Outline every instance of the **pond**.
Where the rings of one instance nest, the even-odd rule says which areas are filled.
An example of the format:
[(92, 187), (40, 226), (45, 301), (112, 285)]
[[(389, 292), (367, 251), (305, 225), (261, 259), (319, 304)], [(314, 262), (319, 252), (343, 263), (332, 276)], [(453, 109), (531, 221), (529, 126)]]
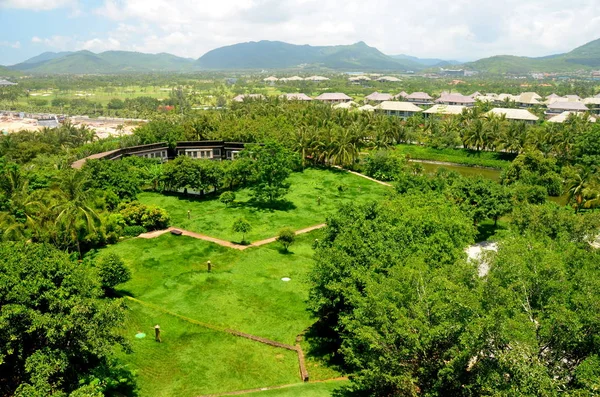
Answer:
[[(450, 170), (455, 171), (463, 176), (479, 176), (499, 182), (502, 170), (489, 168), (475, 167), (468, 166), (457, 164), (449, 164), (445, 163), (441, 164), (431, 162), (417, 161), (423, 166), (425, 173), (435, 174), (439, 168), (443, 168)], [(563, 195), (559, 197), (548, 197), (548, 200), (560, 205), (566, 205), (568, 199), (566, 195)]]

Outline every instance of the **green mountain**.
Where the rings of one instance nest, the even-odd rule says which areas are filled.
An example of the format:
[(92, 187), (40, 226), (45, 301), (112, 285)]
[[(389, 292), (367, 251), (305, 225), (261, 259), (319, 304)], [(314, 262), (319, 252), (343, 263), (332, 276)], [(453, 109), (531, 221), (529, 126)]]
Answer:
[(4, 66), (1, 66), (0, 64), (0, 79), (14, 77), (22, 75), (22, 73), (21, 72), (12, 70)]
[(390, 57), (395, 59), (402, 60), (409, 60), (417, 63), (423, 65), (423, 67), (447, 67), (460, 64), (461, 62), (453, 60), (445, 60), (437, 58), (420, 58), (404, 54), (399, 54), (397, 55), (390, 55)]
[(10, 69), (24, 71), (31, 73), (60, 74), (96, 74), (129, 72), (180, 71), (190, 69), (194, 61), (191, 59), (183, 58), (164, 53), (156, 54), (147, 54), (135, 52), (119, 51), (108, 51), (97, 54), (85, 50), (84, 51), (57, 53), (44, 53), (16, 65), (11, 66)]
[(540, 72), (572, 72), (580, 70), (590, 70), (600, 67), (600, 39), (596, 39), (567, 53), (535, 58), (504, 55), (486, 58), (473, 62), (464, 64), (464, 68), (493, 73), (517, 73)]
[(423, 66), (410, 60), (396, 60), (382, 53), (374, 47), (370, 47), (363, 42), (359, 42), (351, 45), (325, 46), (295, 45), (277, 41), (260, 41), (243, 43), (217, 48), (205, 54), (196, 61), (195, 66), (201, 69), (274, 69), (295, 68), (308, 66), (334, 69), (355, 70), (420, 70)]

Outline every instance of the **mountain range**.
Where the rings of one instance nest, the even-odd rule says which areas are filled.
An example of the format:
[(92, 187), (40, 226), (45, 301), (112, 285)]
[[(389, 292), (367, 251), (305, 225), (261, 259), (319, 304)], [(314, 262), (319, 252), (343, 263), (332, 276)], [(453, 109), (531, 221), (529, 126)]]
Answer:
[(464, 64), (465, 68), (493, 73), (516, 73), (539, 72), (570, 72), (580, 70), (588, 70), (596, 68), (600, 68), (600, 39), (598, 39), (587, 43), (567, 53), (534, 58), (528, 57), (511, 56), (507, 55), (495, 56)]
[(4, 69), (5, 74), (17, 72), (47, 74), (99, 74), (137, 72), (186, 72), (206, 70), (317, 69), (356, 71), (417, 71), (442, 67), (462, 68), (492, 73), (563, 72), (600, 68), (600, 38), (566, 53), (536, 58), (503, 55), (486, 58), (473, 62), (461, 64), (457, 61), (432, 58), (423, 59), (403, 54), (390, 56), (362, 42), (349, 45), (325, 46), (296, 45), (277, 41), (265, 41), (241, 43), (211, 50), (196, 60), (164, 53), (156, 54), (122, 51), (108, 51), (97, 54), (86, 50), (73, 52), (46, 52), (5, 69), (0, 66), (0, 75)]

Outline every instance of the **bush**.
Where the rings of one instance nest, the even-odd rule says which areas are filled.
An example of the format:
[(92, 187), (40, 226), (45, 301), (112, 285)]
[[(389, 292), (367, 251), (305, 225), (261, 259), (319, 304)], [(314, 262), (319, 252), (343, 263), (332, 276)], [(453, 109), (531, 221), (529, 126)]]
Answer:
[(222, 193), (219, 198), (219, 201), (223, 203), (228, 207), (230, 204), (234, 202), (236, 198), (235, 193), (234, 193), (230, 191), (225, 191), (227, 192)]
[(141, 226), (149, 231), (163, 229), (167, 228), (170, 219), (167, 213), (164, 209), (158, 207), (145, 205), (136, 201), (129, 203), (123, 203), (119, 205), (119, 212), (122, 216), (127, 226)]
[(378, 180), (385, 181), (391, 181), (395, 180), (406, 164), (406, 162), (403, 156), (388, 150), (381, 150), (370, 154), (365, 160), (365, 174)]
[(143, 233), (145, 233), (148, 231), (142, 226), (126, 226), (123, 230), (123, 235), (129, 237), (136, 237)]
[(291, 229), (289, 228), (285, 228), (280, 231), (278, 235), (277, 240), (279, 242), (283, 245), (285, 251), (287, 252), (289, 247), (290, 246), (294, 243), (296, 236), (295, 232)]
[(96, 265), (102, 286), (108, 289), (112, 289), (117, 285), (128, 281), (131, 277), (131, 272), (125, 265), (122, 259), (117, 254), (109, 254), (97, 260)]

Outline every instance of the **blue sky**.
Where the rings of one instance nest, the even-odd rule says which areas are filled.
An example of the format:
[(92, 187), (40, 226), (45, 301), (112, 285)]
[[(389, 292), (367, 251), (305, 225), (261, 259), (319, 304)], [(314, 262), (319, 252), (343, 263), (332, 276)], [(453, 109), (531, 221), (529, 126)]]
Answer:
[(575, 8), (571, 2), (559, 0), (455, 0), (444, 2), (435, 0), (116, 0), (0, 0), (0, 65), (11, 65), (46, 51), (71, 51), (85, 49), (96, 52), (108, 50), (126, 50), (152, 53), (167, 52), (195, 59), (215, 47), (253, 40), (279, 40), (297, 44), (327, 45), (346, 44), (362, 41), (388, 54), (404, 53), (414, 56), (466, 60), (501, 54), (540, 56), (563, 52), (600, 37), (600, 0), (578, 0)]

